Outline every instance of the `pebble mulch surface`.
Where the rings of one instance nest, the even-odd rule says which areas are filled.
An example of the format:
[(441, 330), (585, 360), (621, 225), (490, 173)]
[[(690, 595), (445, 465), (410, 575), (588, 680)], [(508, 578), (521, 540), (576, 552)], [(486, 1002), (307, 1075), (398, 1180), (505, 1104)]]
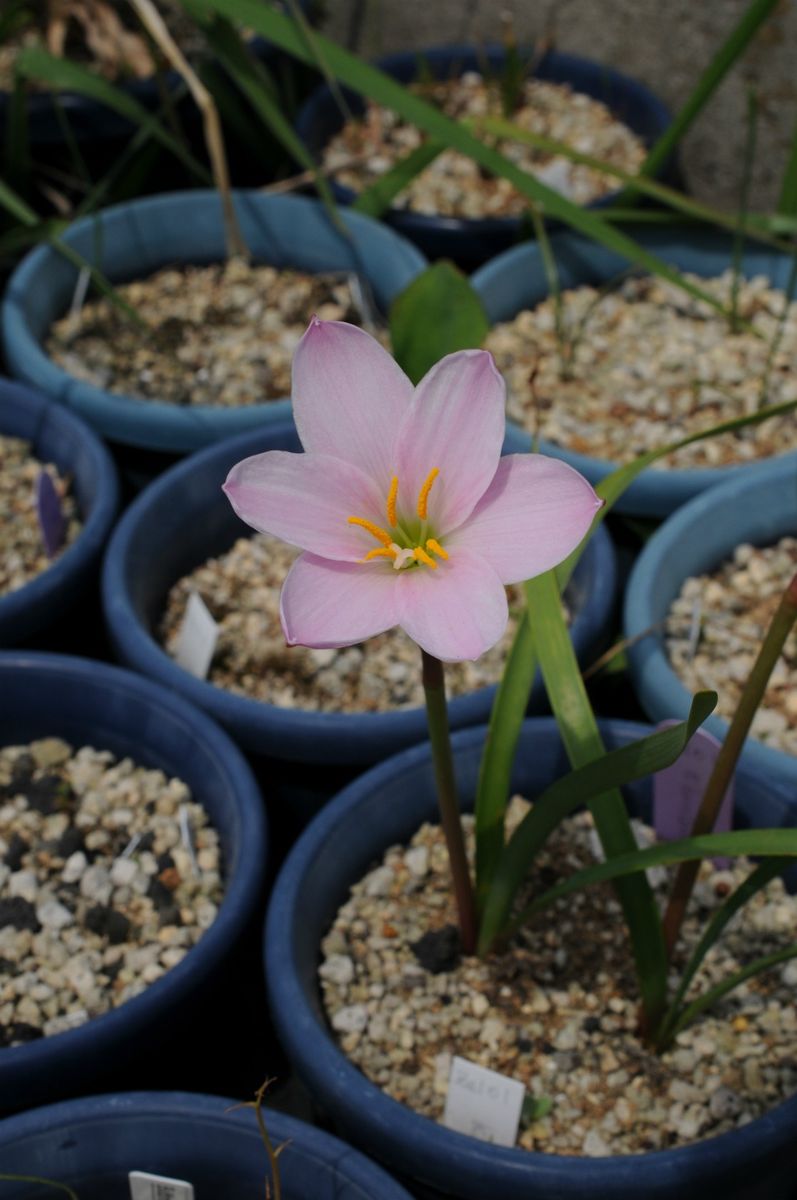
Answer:
[[(561, 142), (632, 174), (645, 158), (645, 145), (627, 126), (615, 119), (605, 105), (564, 85), (529, 79), (523, 85), (518, 105), (511, 118), (513, 125)], [(467, 218), (520, 216), (529, 204), (505, 179), (485, 176), (475, 162), (456, 151), (446, 149), (399, 194), (393, 204), (421, 213)], [(323, 163), (339, 183), (360, 192), (424, 141), (426, 136), (391, 110), (369, 102), (363, 119), (349, 121), (324, 149)], [(577, 203), (586, 204), (617, 188), (616, 180), (589, 168), (516, 141), (500, 141), (497, 148), (519, 166)], [(415, 92), (457, 120), (503, 116), (499, 88), (474, 71), (458, 79), (414, 86)]]
[[(197, 591), (222, 629), (208, 678), (215, 685), (249, 697), (285, 707), (321, 711), (385, 711), (424, 704), (418, 647), (398, 628), (342, 650), (287, 647), (279, 618), (279, 597), (283, 581), (299, 551), (265, 534), (239, 539), (227, 553), (202, 565), (171, 587), (160, 629), (160, 638), (168, 652), (174, 653), (190, 591)], [(449, 695), (457, 696), (498, 681), (522, 608), (522, 589), (509, 588), (510, 618), (504, 638), (477, 661), (447, 664), (446, 677)]]
[[(675, 671), (689, 691), (709, 688), (718, 691), (717, 713), (731, 719), (764, 636), (785, 589), (797, 569), (797, 539), (788, 536), (772, 546), (759, 548), (744, 543), (714, 572), (687, 579), (669, 611), (665, 633), (667, 654)], [(792, 632), (773, 671), (761, 706), (753, 719), (752, 735), (772, 747), (797, 755), (797, 634)]]
[(184, 957), (215, 919), (222, 895), (218, 838), (182, 781), (87, 746), (76, 750), (57, 738), (47, 738), (25, 745), (0, 749), (0, 1047), (21, 1044), (73, 1028), (139, 994)]
[[(486, 342), (508, 384), (508, 417), (548, 440), (583, 454), (619, 463), (725, 420), (752, 414), (764, 405), (797, 399), (797, 302), (786, 306), (786, 296), (762, 277), (740, 283), (738, 311), (762, 336), (747, 332), (730, 333), (728, 319), (675, 286), (651, 277), (625, 277), (606, 293), (587, 286), (563, 292), (559, 321), (554, 297), (491, 330)], [(687, 447), (654, 466), (683, 468), (727, 465), (777, 454), (797, 445), (797, 417), (792, 413)], [(712, 279), (687, 277), (728, 305), (731, 289), (731, 271)]]
[[(430, 964), (440, 971), (425, 969), (411, 947), (429, 932), (454, 921), (445, 851), (438, 826), (423, 825), (408, 847), (389, 848), (382, 862), (355, 886), (323, 942), (320, 975), (326, 1012), (347, 1056), (388, 1094), (434, 1120), (442, 1118), (452, 1053), (522, 1081), (533, 1098), (551, 1102), (549, 1115), (521, 1124), (518, 1144), (523, 1148), (575, 1155), (629, 1154), (683, 1144), (742, 1126), (797, 1090), (797, 1013), (794, 1002), (797, 967), (792, 962), (740, 987), (679, 1036), (673, 1048), (659, 1057), (647, 1051), (635, 1035), (638, 1003), (618, 905), (607, 887), (567, 897), (518, 936), (506, 952), (483, 961), (473, 958)], [(700, 992), (744, 963), (793, 942), (797, 905), (777, 880), (770, 884), (734, 921), (694, 982)], [(595, 836), (587, 813), (561, 826), (536, 864), (529, 884), (537, 893), (591, 860)], [(704, 864), (693, 902), (702, 922), (747, 870), (716, 872)], [(693, 918), (685, 924), (685, 941), (695, 943), (699, 928)]]
[(52, 464), (43, 464), (33, 457), (31, 444), (22, 439), (0, 435), (0, 596), (23, 586), (50, 565), (43, 541), (36, 508), (36, 481), (43, 468), (49, 473), (60, 498), (65, 522), (65, 546), (74, 541), (81, 529), (76, 500), (70, 490), (69, 481), (61, 476)]
[(104, 298), (84, 305), (77, 318), (68, 315), (54, 325), (45, 349), (64, 371), (97, 387), (131, 397), (185, 406), (241, 407), (290, 396), (292, 356), (314, 313), (323, 319), (362, 323), (348, 281), (342, 274), (311, 275), (233, 260), (223, 265), (163, 269), (147, 279), (119, 287), (117, 291), (150, 327), (146, 335)]

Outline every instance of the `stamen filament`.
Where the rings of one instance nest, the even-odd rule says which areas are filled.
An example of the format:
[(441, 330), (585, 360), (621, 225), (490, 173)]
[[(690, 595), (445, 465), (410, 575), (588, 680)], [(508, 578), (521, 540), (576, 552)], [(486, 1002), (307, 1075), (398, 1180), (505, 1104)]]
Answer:
[(438, 565), (424, 549), (418, 546), (413, 549), (413, 557), (418, 561), (428, 566), (433, 569), (437, 569)]
[(367, 519), (351, 516), (348, 519), (348, 523), (362, 527), (386, 547), (391, 547), (392, 539), (387, 532)]
[(421, 488), (418, 499), (417, 508), (417, 516), (424, 521), (427, 517), (428, 497), (435, 480), (439, 474), (439, 468), (433, 468)]
[(426, 541), (426, 549), (437, 555), (444, 560), (448, 560), (449, 556), (448, 552), (442, 547), (436, 539), (431, 538)]
[(392, 559), (395, 559), (397, 552), (391, 547), (380, 547), (369, 551), (361, 561), (366, 562), (377, 558), (384, 557)]
[(393, 476), (390, 486), (389, 493), (387, 499), (387, 517), (388, 523), (391, 527), (395, 527), (397, 523), (397, 516), (396, 507), (399, 481), (397, 476)]

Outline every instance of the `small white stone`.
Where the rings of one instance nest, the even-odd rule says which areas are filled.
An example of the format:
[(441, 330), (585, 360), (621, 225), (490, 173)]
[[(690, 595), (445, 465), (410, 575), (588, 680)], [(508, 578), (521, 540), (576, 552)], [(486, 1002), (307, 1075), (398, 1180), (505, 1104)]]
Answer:
[(389, 894), (395, 878), (393, 870), (389, 867), (383, 866), (374, 870), (366, 877), (364, 889), (367, 896), (372, 897), (376, 897), (385, 896)]
[(333, 1029), (341, 1033), (361, 1033), (366, 1027), (368, 1023), (368, 1015), (367, 1008), (363, 1005), (352, 1005), (341, 1008), (333, 1014), (331, 1022)]
[(590, 1130), (585, 1137), (582, 1144), (582, 1153), (587, 1156), (592, 1157), (608, 1157), (611, 1152), (603, 1139), (598, 1132), (594, 1130)]
[(110, 870), (110, 878), (113, 884), (118, 887), (126, 887), (130, 885), (138, 872), (138, 866), (132, 858), (118, 858), (113, 863)]
[(113, 887), (109, 873), (104, 867), (97, 865), (92, 865), (85, 870), (80, 882), (80, 892), (82, 896), (99, 904), (107, 904), (111, 896)]
[(33, 870), (20, 870), (11, 874), (8, 881), (8, 893), (10, 897), (19, 897), (31, 903), (36, 901), (39, 889), (36, 874)]
[(36, 916), (41, 925), (47, 929), (58, 930), (74, 924), (74, 916), (66, 907), (50, 897), (36, 908)]
[(416, 846), (406, 851), (404, 858), (405, 864), (409, 872), (416, 877), (421, 878), (427, 874), (429, 865), (429, 854), (427, 846)]
[(88, 859), (83, 851), (77, 851), (70, 855), (67, 859), (62, 870), (61, 877), (65, 883), (74, 883), (80, 881), (88, 866)]
[(324, 979), (339, 986), (347, 986), (354, 977), (354, 965), (352, 959), (346, 955), (335, 954), (328, 957), (319, 970), (319, 975)]

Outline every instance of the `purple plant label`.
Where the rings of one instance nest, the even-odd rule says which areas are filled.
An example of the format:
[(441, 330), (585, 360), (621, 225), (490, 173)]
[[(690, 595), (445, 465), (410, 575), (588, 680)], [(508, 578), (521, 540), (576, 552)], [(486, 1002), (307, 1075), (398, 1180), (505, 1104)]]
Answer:
[[(721, 746), (717, 738), (703, 729), (697, 729), (679, 758), (669, 767), (656, 773), (653, 778), (653, 823), (659, 839), (666, 841), (689, 837), (708, 781)], [(714, 828), (715, 833), (729, 831), (732, 826), (734, 785), (732, 779), (723, 800)], [(712, 860), (718, 869), (726, 869), (731, 861), (723, 857)], [(678, 723), (675, 719), (659, 723), (658, 729), (668, 728)]]
[(65, 533), (65, 523), (60, 498), (49, 472), (43, 470), (39, 473), (36, 483), (36, 508), (42, 540), (48, 557), (53, 559), (63, 545)]
[(194, 1189), (191, 1183), (184, 1181), (140, 1171), (131, 1171), (128, 1175), (131, 1200), (194, 1200)]

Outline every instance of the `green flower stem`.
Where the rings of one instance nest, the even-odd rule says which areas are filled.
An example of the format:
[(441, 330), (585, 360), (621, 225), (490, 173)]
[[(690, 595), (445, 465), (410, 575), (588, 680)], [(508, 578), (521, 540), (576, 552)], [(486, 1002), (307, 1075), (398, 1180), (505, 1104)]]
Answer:
[(463, 952), (468, 955), (475, 953), (477, 928), (473, 888), (468, 863), (458, 804), (448, 722), (443, 663), (422, 650), (423, 683), (425, 695), (428, 726), (432, 750), (439, 809), (449, 858), (462, 942)]
[[(797, 575), (795, 575), (784, 592), (745, 685), (727, 734), (717, 758), (692, 828), (692, 837), (712, 832), (724, 798), (753, 719), (762, 699), (770, 676), (797, 616)], [(676, 943), (700, 865), (699, 861), (681, 863), (679, 867), (663, 922), (666, 945), (670, 953)]]

